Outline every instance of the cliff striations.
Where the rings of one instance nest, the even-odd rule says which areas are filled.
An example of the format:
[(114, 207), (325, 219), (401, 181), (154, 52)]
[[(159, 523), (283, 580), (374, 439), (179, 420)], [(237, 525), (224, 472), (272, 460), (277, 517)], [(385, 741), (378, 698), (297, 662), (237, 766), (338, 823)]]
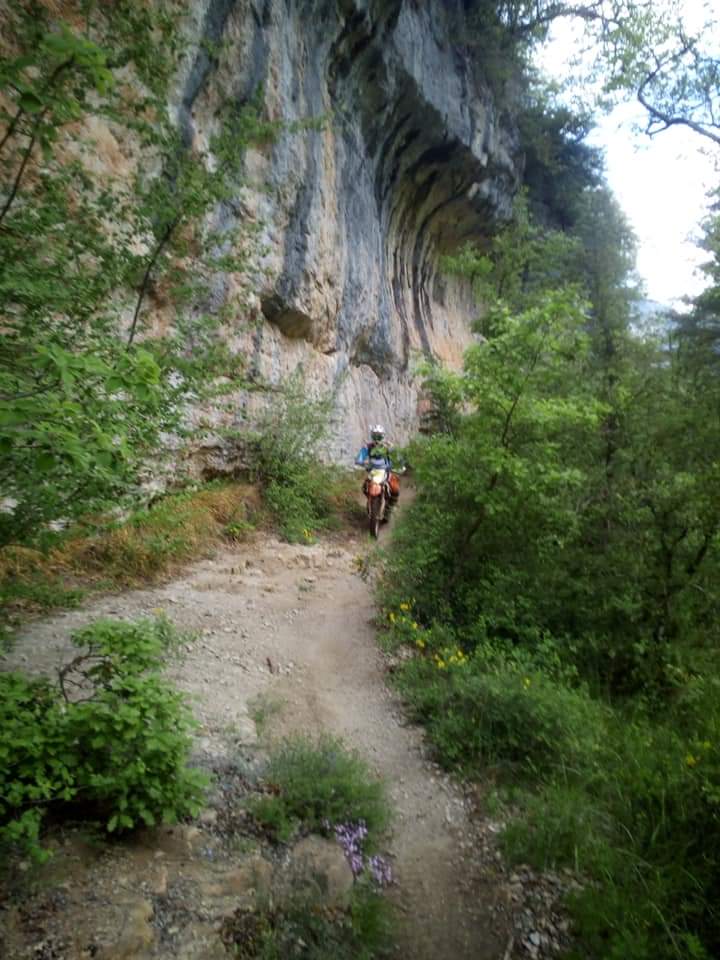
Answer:
[[(472, 338), (470, 324), (475, 310), (467, 282), (441, 274), (438, 258), (467, 239), (480, 238), (508, 214), (519, 177), (519, 145), (511, 120), (499, 114), (471, 46), (467, 45), (466, 1), (456, 0), (204, 0), (194, 3), (187, 27), (195, 52), (186, 62), (174, 92), (173, 107), (189, 146), (207, 150), (221, 99), (229, 97), (239, 104), (259, 97), (267, 115), (286, 124), (275, 142), (247, 153), (245, 179), (235, 199), (216, 213), (224, 225), (252, 225), (260, 238), (254, 255), (263, 278), (226, 332), (232, 347), (247, 356), (251, 376), (273, 384), (301, 365), (311, 389), (335, 389), (340, 415), (332, 456), (344, 460), (360, 442), (370, 421), (383, 421), (396, 439), (405, 440), (418, 423), (418, 396), (412, 372), (416, 356), (430, 354), (455, 365)], [(222, 412), (214, 411), (213, 422), (243, 426), (263, 398), (255, 392), (239, 392)], [(229, 273), (216, 282), (211, 309), (234, 301), (241, 279)], [(206, 453), (212, 457), (213, 438), (209, 437)]]

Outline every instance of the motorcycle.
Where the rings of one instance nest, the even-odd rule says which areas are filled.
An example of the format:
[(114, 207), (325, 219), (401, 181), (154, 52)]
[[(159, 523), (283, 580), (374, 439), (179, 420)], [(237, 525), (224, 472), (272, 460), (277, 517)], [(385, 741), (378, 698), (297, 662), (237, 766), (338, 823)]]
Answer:
[(363, 488), (367, 501), (367, 511), (370, 533), (373, 538), (378, 539), (381, 524), (388, 520), (392, 502), (399, 496), (399, 482), (397, 473), (402, 471), (391, 471), (388, 466), (381, 467), (369, 467)]

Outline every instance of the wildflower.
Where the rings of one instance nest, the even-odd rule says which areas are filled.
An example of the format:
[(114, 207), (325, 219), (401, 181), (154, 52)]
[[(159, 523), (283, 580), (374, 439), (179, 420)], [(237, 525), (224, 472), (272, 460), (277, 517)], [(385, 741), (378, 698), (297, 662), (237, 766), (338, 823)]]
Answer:
[(388, 618), (391, 623), (395, 623), (396, 619), (396, 614), (392, 611), (388, 614)]
[(362, 851), (362, 845), (367, 833), (365, 821), (361, 820), (355, 823), (343, 823), (335, 826), (335, 835), (345, 854), (354, 876), (361, 873), (364, 865)]
[(446, 669), (446, 664), (444, 660), (440, 659), (437, 660), (437, 665), (438, 669)]
[(424, 640), (421, 638), (417, 638), (415, 642), (416, 642), (416, 646), (421, 649), (424, 649), (426, 645)]
[(693, 767), (698, 763), (698, 758), (692, 755), (693, 754), (688, 754), (685, 759), (685, 762), (688, 767)]
[[(354, 876), (358, 877), (368, 866), (372, 878), (379, 887), (388, 886), (392, 881), (392, 871), (390, 865), (383, 857), (376, 855), (369, 858), (367, 865), (363, 852), (363, 845), (368, 833), (367, 827), (364, 819), (356, 822), (345, 823), (336, 825), (334, 829), (336, 839), (342, 848)], [(325, 820), (323, 824), (326, 829), (330, 828), (329, 821)]]
[(402, 611), (407, 612), (410, 610), (410, 605), (406, 602), (404, 602), (399, 605), (399, 609)]
[(419, 627), (418, 623), (414, 621), (411, 624), (411, 626), (413, 630), (417, 630)]
[(379, 855), (375, 855), (370, 858), (370, 869), (371, 875), (376, 884), (381, 887), (389, 886), (393, 880), (391, 867), (388, 861)]

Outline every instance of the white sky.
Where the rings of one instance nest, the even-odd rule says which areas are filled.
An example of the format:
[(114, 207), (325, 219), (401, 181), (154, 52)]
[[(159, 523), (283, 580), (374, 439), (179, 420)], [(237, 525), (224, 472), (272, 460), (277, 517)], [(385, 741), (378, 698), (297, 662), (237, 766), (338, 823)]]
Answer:
[[(629, 102), (616, 107), (609, 115), (597, 118), (597, 127), (588, 139), (589, 144), (604, 148), (608, 181), (638, 238), (638, 272), (644, 281), (648, 298), (669, 304), (699, 293), (705, 282), (695, 268), (708, 256), (692, 243), (699, 235), (699, 225), (707, 210), (707, 193), (720, 178), (714, 168), (709, 141), (681, 127), (672, 128), (651, 138), (635, 129), (646, 115), (638, 104)], [(560, 81), (568, 77), (569, 60), (578, 44), (572, 28), (566, 20), (553, 30), (553, 38), (539, 54), (538, 60), (544, 71)]]
[(672, 128), (652, 138), (633, 130), (633, 123), (643, 116), (634, 104), (624, 104), (600, 121), (588, 142), (604, 147), (608, 181), (638, 237), (637, 271), (644, 280), (649, 298), (667, 304), (686, 296), (698, 295), (706, 281), (695, 269), (708, 256), (692, 242), (699, 236), (699, 225), (707, 210), (707, 193), (717, 179), (711, 158), (704, 151), (704, 139), (683, 128)]

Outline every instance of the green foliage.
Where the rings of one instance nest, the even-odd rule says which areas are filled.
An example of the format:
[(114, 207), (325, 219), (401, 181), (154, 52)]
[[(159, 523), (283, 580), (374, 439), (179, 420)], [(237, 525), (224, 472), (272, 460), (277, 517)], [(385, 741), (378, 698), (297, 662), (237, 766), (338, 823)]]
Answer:
[(425, 723), (442, 762), (468, 772), (478, 772), (489, 765), (510, 768), (524, 776), (535, 776), (580, 767), (592, 761), (603, 736), (603, 710), (583, 693), (552, 679), (532, 664), (478, 648), (472, 656), (466, 658), (461, 650), (448, 647), (431, 657), (418, 657), (411, 660), (397, 673), (396, 681), (415, 718)]
[(48, 611), (58, 608), (70, 608), (78, 606), (83, 599), (84, 591), (79, 588), (70, 588), (61, 583), (48, 580), (41, 575), (35, 575), (26, 580), (3, 580), (0, 584), (0, 609), (4, 609), (14, 606), (29, 607), (43, 611)]
[(485, 315), (479, 325), (480, 332), (487, 335), (492, 333), (494, 308), (498, 303), (511, 310), (521, 310), (536, 302), (546, 292), (556, 295), (563, 288), (569, 293), (582, 281), (578, 261), (582, 250), (577, 238), (558, 230), (549, 230), (538, 225), (531, 214), (527, 194), (521, 193), (515, 202), (512, 220), (507, 228), (492, 237), (483, 251), (468, 244), (456, 254), (444, 257), (442, 263), (445, 270), (472, 279), (477, 300), (483, 307)]
[[(718, 776), (716, 742), (686, 740), (671, 726), (619, 719), (609, 726), (595, 768), (550, 783), (522, 799), (522, 817), (511, 824), (503, 840), (511, 857), (541, 865), (568, 865), (595, 879), (573, 896), (573, 912), (585, 957), (643, 957), (715, 956), (720, 940), (720, 911), (716, 908), (720, 859), (720, 825), (717, 796)], [(684, 952), (691, 941), (696, 943), (698, 953)], [(709, 726), (717, 727), (717, 707)]]
[(241, 960), (285, 960), (289, 957), (296, 957), (300, 960), (369, 960), (390, 954), (392, 947), (392, 916), (387, 900), (367, 883), (355, 883), (348, 909), (329, 909), (322, 904), (322, 897), (315, 891), (307, 889), (296, 894), (291, 902), (280, 909), (262, 909), (258, 911), (238, 911), (225, 929), (225, 941), (234, 948), (234, 955)]
[[(237, 360), (218, 348), (218, 331), (226, 313), (204, 316), (198, 308), (217, 271), (240, 268), (249, 237), (210, 228), (208, 214), (228, 197), (237, 181), (246, 143), (271, 138), (276, 126), (260, 120), (257, 105), (222, 106), (206, 157), (186, 148), (168, 113), (168, 87), (183, 49), (178, 27), (181, 11), (179, 4), (140, 5), (124, 1), (112, 4), (70, 4), (61, 16), (36, 3), (10, 3), (14, 50), (0, 68), (4, 94), (0, 226), (0, 311), (3, 317), (3, 350), (0, 359), (0, 543), (23, 541), (38, 535), (48, 521), (72, 518), (133, 497), (144, 462), (157, 447), (162, 431), (182, 432), (183, 401), (210, 393), (216, 373), (241, 375)], [(130, 143), (137, 158), (135, 170), (115, 172), (98, 162), (95, 141), (105, 128), (116, 139)], [(150, 295), (164, 301), (173, 316), (166, 335), (147, 339), (143, 306)]]
[(689, 355), (697, 376), (714, 378), (720, 354), (720, 191), (715, 191), (711, 196), (711, 212), (702, 225), (702, 235), (699, 245), (707, 257), (701, 267), (707, 286), (693, 302), (693, 309), (688, 313), (674, 316), (682, 347)]
[(263, 496), (286, 538), (291, 542), (308, 542), (315, 532), (328, 524), (332, 504), (331, 473), (320, 461), (321, 448), (330, 428), (333, 400), (331, 396), (309, 399), (301, 375), (295, 375), (280, 390), (258, 425), (258, 431), (251, 453), (254, 476), (261, 486)]
[(523, 181), (527, 191), (528, 203), (537, 222), (565, 231), (571, 231), (576, 225), (584, 196), (603, 184), (601, 151), (588, 145), (586, 139), (593, 126), (592, 120), (586, 115), (579, 115), (558, 101), (557, 92), (534, 77), (526, 90), (520, 108), (518, 121), (525, 158)]
[(462, 384), (457, 375), (444, 369), (435, 359), (423, 361), (418, 367), (416, 372), (421, 379), (421, 387), (430, 405), (421, 422), (421, 431), (429, 434), (442, 433), (453, 434), (459, 425), (463, 395)]
[(81, 652), (59, 672), (59, 686), (10, 673), (0, 675), (0, 714), (5, 732), (0, 753), (0, 843), (19, 844), (41, 858), (40, 830), (46, 811), (80, 804), (102, 819), (109, 833), (196, 814), (201, 806), (205, 776), (185, 766), (190, 747), (191, 717), (180, 696), (161, 677), (164, 653), (180, 640), (165, 620), (131, 622), (99, 621), (78, 632), (72, 639)]
[(712, 41), (719, 25), (713, 5), (707, 5), (691, 19), (673, 2), (639, 2), (635, 0), (603, 0), (577, 5), (557, 3), (553, 0), (473, 0), (463, 42), (477, 47), (487, 78), (497, 95), (511, 96), (518, 86), (517, 77), (523, 68), (530, 74), (529, 63), (533, 50), (546, 39), (555, 20), (573, 20), (579, 29), (573, 33), (577, 55), (566, 87), (575, 99), (591, 97), (592, 107), (608, 108), (629, 95), (640, 103), (647, 113), (646, 132), (652, 136), (679, 125), (715, 143), (720, 143), (718, 116), (718, 60)]
[(720, 950), (720, 823), (717, 761), (720, 615), (720, 430), (716, 358), (689, 324), (664, 343), (631, 331), (633, 239), (613, 199), (601, 188), (570, 196), (573, 235), (569, 238), (541, 229), (521, 207), (506, 236), (447, 260), (445, 265), (471, 278), (484, 301), (483, 344), (469, 349), (461, 377), (432, 370), (427, 378), (438, 412), (435, 432), (410, 446), (418, 496), (399, 522), (381, 590), (391, 644), (411, 644), (415, 654), (395, 674), (413, 714), (426, 725), (438, 755), (447, 766), (476, 774), (491, 765), (510, 796), (513, 815), (503, 842), (517, 860), (578, 869), (585, 885), (570, 901), (580, 957), (642, 960), (716, 956)]
[(382, 784), (371, 777), (366, 765), (357, 755), (347, 750), (340, 741), (324, 735), (316, 744), (303, 736), (284, 741), (272, 752), (265, 776), (274, 793), (260, 797), (253, 805), (254, 816), (281, 841), (287, 841), (301, 826), (304, 830), (324, 833), (337, 824), (365, 821), (370, 844), (387, 824), (389, 815)]

